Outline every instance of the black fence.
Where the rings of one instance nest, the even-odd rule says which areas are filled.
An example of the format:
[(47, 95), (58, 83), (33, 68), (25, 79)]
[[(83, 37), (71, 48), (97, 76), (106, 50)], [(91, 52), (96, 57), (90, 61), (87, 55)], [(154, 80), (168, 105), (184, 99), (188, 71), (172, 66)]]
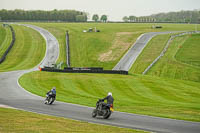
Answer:
[(70, 52), (69, 39), (69, 34), (67, 30), (66, 32), (66, 62), (68, 67), (70, 67)]
[(1, 58), (0, 56), (0, 64), (5, 60), (7, 55), (13, 46), (15, 42), (15, 33), (13, 27), (7, 24), (3, 24), (4, 26), (8, 26), (10, 29), (12, 33), (12, 40), (9, 46), (5, 52), (2, 56)]
[(41, 68), (41, 71), (55, 72), (70, 73), (96, 73), (111, 74), (119, 74), (128, 75), (128, 71), (118, 70), (103, 70), (103, 68), (90, 68), (92, 67), (88, 68), (74, 68), (76, 67), (72, 68), (58, 69), (57, 69), (49, 67), (43, 67), (45, 68)]
[(89, 70), (102, 71), (104, 69), (101, 67), (83, 67), (85, 68), (81, 67), (65, 67), (64, 70)]

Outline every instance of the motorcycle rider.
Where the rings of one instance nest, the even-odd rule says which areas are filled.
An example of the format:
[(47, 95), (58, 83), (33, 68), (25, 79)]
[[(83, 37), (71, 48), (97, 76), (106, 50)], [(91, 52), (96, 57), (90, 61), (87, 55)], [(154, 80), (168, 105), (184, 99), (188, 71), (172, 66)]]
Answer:
[(107, 100), (107, 104), (109, 107), (113, 106), (114, 98), (112, 97), (112, 93), (110, 92), (108, 92), (108, 94), (105, 98), (101, 99), (104, 100), (102, 101)]
[(47, 91), (47, 96), (49, 96), (55, 98), (56, 98), (56, 87), (53, 87), (48, 93)]

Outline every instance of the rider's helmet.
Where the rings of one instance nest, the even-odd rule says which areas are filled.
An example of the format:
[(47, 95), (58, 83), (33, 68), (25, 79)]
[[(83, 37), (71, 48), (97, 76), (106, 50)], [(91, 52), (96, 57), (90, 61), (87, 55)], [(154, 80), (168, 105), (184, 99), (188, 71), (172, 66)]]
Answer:
[(112, 96), (112, 93), (110, 92), (108, 92), (108, 96)]
[(52, 90), (56, 90), (56, 87), (53, 87)]

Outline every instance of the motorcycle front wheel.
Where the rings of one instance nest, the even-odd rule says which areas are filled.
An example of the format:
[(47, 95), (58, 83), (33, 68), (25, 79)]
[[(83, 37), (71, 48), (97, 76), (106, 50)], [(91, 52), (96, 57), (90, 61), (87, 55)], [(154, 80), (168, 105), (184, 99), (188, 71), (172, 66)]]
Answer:
[(44, 102), (44, 104), (48, 104), (49, 98), (47, 96)]
[(53, 103), (55, 99), (51, 97), (49, 101), (49, 104), (52, 104)]

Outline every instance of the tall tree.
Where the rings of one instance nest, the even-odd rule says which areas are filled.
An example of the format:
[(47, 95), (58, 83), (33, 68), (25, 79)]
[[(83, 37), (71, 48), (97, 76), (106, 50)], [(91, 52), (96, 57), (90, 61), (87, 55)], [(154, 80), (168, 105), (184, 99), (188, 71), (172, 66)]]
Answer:
[(102, 15), (100, 21), (101, 19), (101, 21), (106, 23), (107, 21), (107, 15)]
[(84, 15), (77, 15), (76, 18), (76, 22), (86, 22), (87, 17)]
[(128, 22), (129, 21), (129, 17), (125, 16), (122, 18), (124, 22)]
[(134, 22), (136, 17), (134, 16), (129, 16), (129, 18), (130, 22)]
[(99, 18), (98, 14), (94, 14), (92, 18), (92, 21), (93, 19), (96, 23), (99, 19)]

